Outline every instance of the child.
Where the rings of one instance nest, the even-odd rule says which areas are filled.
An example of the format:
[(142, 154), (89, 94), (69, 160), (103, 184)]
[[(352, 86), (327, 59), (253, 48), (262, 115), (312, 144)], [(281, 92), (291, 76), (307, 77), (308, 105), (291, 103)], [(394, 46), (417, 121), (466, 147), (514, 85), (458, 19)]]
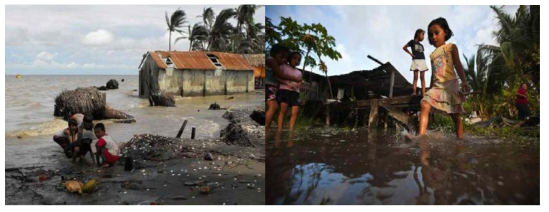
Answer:
[[(418, 72), (420, 72), (421, 83), (422, 89), (422, 95), (425, 95), (425, 83), (424, 74), (428, 69), (427, 65), (425, 61), (424, 48), (420, 42), (424, 40), (424, 30), (420, 29), (417, 29), (414, 36), (414, 39), (409, 41), (408, 43), (404, 45), (403, 50), (409, 54), (412, 58), (412, 64), (410, 70), (414, 72), (413, 87), (413, 94), (411, 95), (416, 95), (417, 82), (418, 78)], [(412, 51), (411, 53), (408, 49), (409, 46)]]
[[(465, 98), (464, 93), (469, 92), (470, 88), (466, 80), (465, 73), (459, 58), (459, 54), (457, 46), (451, 43), (447, 44), (445, 43), (453, 34), (447, 22), (444, 18), (439, 18), (434, 20), (429, 24), (428, 29), (429, 43), (437, 48), (430, 55), (433, 73), (432, 72), (431, 89), (425, 95), (421, 102), (420, 124), (419, 135), (425, 135), (428, 122), (430, 108), (434, 108), (436, 112), (440, 112), (450, 115), (455, 125), (457, 138), (461, 139), (463, 135), (463, 126), (460, 114), (464, 112), (463, 105)], [(457, 76), (461, 78), (461, 92)]]
[[(73, 163), (77, 162), (76, 161), (76, 157), (81, 159), (79, 160), (83, 162), (88, 165), (90, 164), (85, 160), (85, 156), (88, 152), (92, 151), (91, 145), (93, 140), (97, 139), (93, 131), (93, 119), (90, 115), (86, 115), (88, 116), (83, 117), (82, 131), (78, 135), (78, 140), (69, 145), (69, 149), (73, 152), (72, 159)], [(94, 153), (93, 155), (93, 151), (90, 155), (93, 163), (95, 164)]]
[(103, 123), (99, 123), (94, 127), (95, 134), (98, 140), (96, 145), (97, 155), (97, 164), (100, 165), (99, 158), (101, 158), (104, 163), (100, 166), (104, 168), (111, 166), (119, 159), (119, 148), (117, 144), (110, 136), (106, 134), (105, 127)]
[(276, 94), (279, 86), (276, 77), (281, 78), (279, 79), (289, 80), (297, 82), (301, 82), (301, 78), (292, 77), (283, 73), (280, 68), (281, 65), (285, 64), (289, 53), (289, 49), (281, 44), (276, 44), (272, 46), (270, 52), (270, 56), (266, 60), (267, 67), (266, 65), (265, 92), (265, 98), (266, 104), (268, 108), (266, 112), (266, 123), (265, 128), (267, 134), (270, 127), (270, 125), (276, 112), (278, 109), (277, 99)]
[(68, 147), (71, 144), (75, 141), (76, 141), (78, 132), (78, 125), (77, 120), (73, 119), (69, 119), (68, 124), (68, 128), (67, 128), (53, 136), (53, 140), (62, 147), (67, 158), (71, 158), (72, 157), (72, 153)]
[[(280, 83), (280, 87), (277, 96), (277, 100), (281, 107), (278, 118), (278, 133), (282, 130), (284, 119), (288, 106), (291, 107), (291, 113), (290, 124), (289, 128), (292, 132), (297, 118), (299, 107), (300, 102), (299, 95), (299, 88), (301, 85), (301, 83), (297, 83), (289, 80), (284, 80), (277, 78)], [(302, 75), (300, 71), (295, 67), (300, 64), (301, 56), (300, 52), (292, 52), (288, 58), (289, 64), (284, 64), (281, 68), (284, 73), (285, 74), (301, 79)]]

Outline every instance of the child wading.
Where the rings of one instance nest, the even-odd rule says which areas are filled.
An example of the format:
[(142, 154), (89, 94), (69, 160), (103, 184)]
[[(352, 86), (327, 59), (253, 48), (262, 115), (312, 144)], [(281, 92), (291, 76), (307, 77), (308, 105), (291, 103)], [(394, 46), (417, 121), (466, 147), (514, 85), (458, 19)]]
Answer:
[[(422, 95), (425, 95), (425, 79), (424, 74), (428, 69), (427, 65), (425, 61), (424, 48), (420, 42), (423, 41), (425, 32), (421, 29), (417, 29), (415, 33), (414, 38), (404, 45), (403, 50), (409, 54), (412, 58), (412, 63), (409, 71), (414, 71), (413, 86), (413, 91), (412, 95), (416, 95), (417, 82), (418, 78), (418, 72), (420, 72), (420, 76), (422, 89)], [(412, 51), (411, 53), (408, 49), (409, 46)]]
[(95, 134), (98, 140), (96, 145), (97, 155), (97, 165), (101, 164), (99, 158), (103, 159), (103, 163), (101, 166), (104, 168), (108, 167), (118, 161), (119, 157), (119, 148), (116, 142), (106, 133), (105, 129), (104, 124), (98, 123), (94, 129)]
[[(280, 87), (277, 96), (277, 100), (280, 105), (280, 110), (278, 118), (278, 133), (282, 130), (285, 115), (288, 107), (291, 107), (291, 115), (289, 129), (293, 131), (298, 114), (300, 101), (299, 96), (299, 89), (302, 83), (301, 82), (297, 83), (289, 80), (284, 80), (277, 78), (280, 83)], [(302, 77), (301, 71), (300, 71), (295, 67), (300, 64), (301, 56), (300, 52), (292, 52), (288, 58), (288, 63), (280, 67), (285, 74), (301, 79)]]
[(283, 73), (279, 66), (286, 64), (289, 53), (289, 49), (281, 44), (276, 44), (271, 47), (270, 56), (266, 60), (265, 96), (266, 106), (268, 106), (266, 113), (266, 123), (265, 125), (266, 133), (268, 133), (270, 126), (275, 114), (278, 109), (277, 98), (276, 96), (279, 85), (277, 81), (277, 78), (290, 81), (301, 82), (301, 78), (294, 77)]
[[(463, 126), (460, 114), (464, 112), (463, 104), (465, 100), (465, 93), (469, 92), (470, 88), (466, 80), (465, 73), (459, 58), (459, 52), (457, 46), (451, 43), (446, 44), (446, 42), (453, 34), (447, 22), (444, 18), (439, 18), (434, 20), (429, 24), (428, 29), (429, 43), (437, 48), (430, 55), (432, 67), (432, 76), (431, 89), (425, 95), (421, 102), (420, 126), (419, 133), (420, 136), (425, 134), (428, 123), (429, 113), (432, 107), (434, 111), (450, 115), (455, 125), (457, 138), (462, 138), (463, 134)], [(461, 92), (457, 75), (461, 80)]]

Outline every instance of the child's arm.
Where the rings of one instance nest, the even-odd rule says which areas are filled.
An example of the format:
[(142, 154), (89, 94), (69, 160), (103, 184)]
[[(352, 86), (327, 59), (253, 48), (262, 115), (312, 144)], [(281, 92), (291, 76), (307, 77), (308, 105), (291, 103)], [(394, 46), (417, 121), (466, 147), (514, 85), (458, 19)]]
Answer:
[(413, 58), (414, 58), (414, 56), (408, 49), (409, 43), (407, 43), (403, 46), (403, 50), (407, 53)]
[(275, 75), (276, 76), (284, 80), (289, 80), (299, 82), (302, 80), (290, 75), (285, 74), (281, 69), (275, 59), (269, 58), (267, 61), (267, 65), (272, 69)]
[(275, 79), (281, 84), (285, 85), (291, 88), (292, 90), (294, 86), (291, 82), (290, 82), (287, 80), (283, 80), (275, 75)]
[(95, 164), (96, 163), (95, 156), (95, 152), (94, 154), (91, 148), (91, 144), (89, 150), (90, 151), (90, 155), (92, 163)]
[(463, 93), (464, 92), (468, 92), (470, 91), (470, 87), (468, 84), (463, 67), (459, 57), (459, 54), (457, 46), (454, 43), (451, 48), (452, 48), (452, 57), (456, 71), (462, 82)]

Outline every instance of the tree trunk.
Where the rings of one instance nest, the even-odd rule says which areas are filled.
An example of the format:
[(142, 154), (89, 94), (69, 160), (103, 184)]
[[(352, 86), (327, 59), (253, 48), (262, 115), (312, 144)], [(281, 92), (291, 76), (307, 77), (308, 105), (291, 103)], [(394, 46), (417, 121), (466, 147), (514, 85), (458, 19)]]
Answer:
[(193, 42), (194, 41), (190, 40), (189, 52), (190, 52), (192, 48)]
[(327, 71), (326, 70), (325, 74), (327, 82), (328, 82), (328, 86), (330, 94), (330, 98), (333, 99), (333, 95), (331, 85), (331, 83), (327, 75)]
[[(311, 50), (311, 47), (308, 47), (307, 52), (304, 58), (305, 58), (305, 61), (308, 56)], [(304, 62), (302, 70), (302, 75), (304, 75), (305, 69), (305, 62)], [(311, 77), (310, 75), (309, 80), (311, 83)], [(312, 74), (312, 70), (311, 68), (311, 72)]]
[(171, 30), (169, 33), (169, 53), (171, 50)]

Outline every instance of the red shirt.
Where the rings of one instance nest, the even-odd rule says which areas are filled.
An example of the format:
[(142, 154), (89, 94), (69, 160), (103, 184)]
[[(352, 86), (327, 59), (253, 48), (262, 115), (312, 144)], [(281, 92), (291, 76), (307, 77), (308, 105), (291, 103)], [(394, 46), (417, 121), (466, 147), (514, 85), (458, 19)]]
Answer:
[[(525, 97), (519, 96), (517, 94), (516, 99), (516, 104), (527, 104), (528, 102), (528, 101)], [(526, 90), (521, 87), (517, 91), (518, 94), (526, 95)]]

